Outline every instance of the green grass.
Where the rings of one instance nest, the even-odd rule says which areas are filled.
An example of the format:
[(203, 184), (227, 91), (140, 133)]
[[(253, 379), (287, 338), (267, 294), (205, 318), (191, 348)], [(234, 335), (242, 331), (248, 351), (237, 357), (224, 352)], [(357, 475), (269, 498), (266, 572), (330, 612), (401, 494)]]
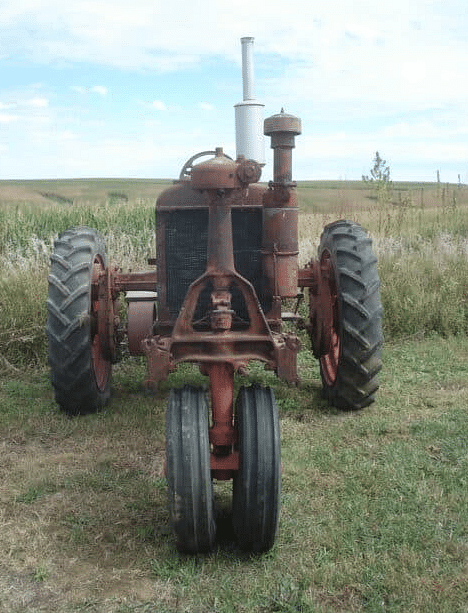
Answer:
[[(463, 612), (468, 598), (468, 447), (466, 443), (468, 387), (468, 341), (465, 337), (446, 339), (437, 338), (386, 345), (379, 401), (360, 413), (343, 413), (329, 407), (321, 399), (316, 365), (306, 350), (300, 356), (301, 387), (291, 388), (276, 381), (272, 374), (261, 371), (264, 383), (274, 385), (281, 410), (282, 450), (282, 515), (277, 543), (269, 554), (252, 557), (237, 551), (229, 521), (229, 485), (215, 485), (220, 511), (218, 549), (212, 555), (191, 557), (177, 554), (168, 518), (163, 470), (163, 417), (168, 388), (198, 375), (176, 372), (156, 396), (146, 394), (136, 382), (142, 382), (145, 369), (137, 362), (126, 362), (116, 367), (113, 399), (105, 412), (81, 419), (67, 419), (54, 405), (46, 371), (0, 380), (0, 428), (3, 459), (0, 499), (2, 526), (0, 545), (9, 555), (0, 561), (0, 604), (8, 611), (140, 611), (255, 612), (294, 611), (339, 612), (362, 611)], [(47, 607), (39, 608), (38, 594), (48, 594)], [(22, 602), (13, 587), (22, 586)]]
[(47, 293), (47, 280), (44, 268), (25, 272), (15, 271), (0, 276), (0, 372), (5, 369), (13, 371), (18, 367), (45, 365), (47, 358), (45, 330), (45, 323), (47, 315), (45, 300)]
[(380, 265), (380, 274), (382, 282), (382, 301), (386, 314), (384, 328), (385, 335), (389, 339), (418, 334), (425, 334), (435, 331), (443, 336), (454, 335), (465, 335), (468, 331), (468, 265), (466, 257), (456, 255), (438, 259), (437, 266), (423, 254), (413, 253), (402, 258), (397, 256), (383, 258)]
[(67, 204), (71, 202), (77, 205), (83, 205), (97, 203), (104, 204), (112, 200), (119, 200), (123, 198), (115, 198), (116, 193), (127, 198), (129, 202), (136, 201), (140, 203), (147, 201), (154, 201), (156, 196), (167, 186), (171, 184), (171, 180), (153, 179), (115, 179), (65, 179), (55, 180), (0, 180), (0, 205), (7, 203), (17, 203), (21, 204), (28, 203), (43, 204), (52, 202), (62, 204)]

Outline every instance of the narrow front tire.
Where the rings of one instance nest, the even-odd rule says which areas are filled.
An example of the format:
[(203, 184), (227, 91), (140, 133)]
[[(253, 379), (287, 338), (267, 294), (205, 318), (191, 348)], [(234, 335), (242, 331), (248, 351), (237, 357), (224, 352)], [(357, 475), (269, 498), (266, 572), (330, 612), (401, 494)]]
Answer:
[(179, 551), (192, 554), (209, 552), (213, 549), (216, 533), (212, 481), (211, 477), (208, 409), (204, 390), (186, 385), (183, 389), (172, 389), (169, 396), (166, 414), (166, 452), (168, 492), (170, 515), (177, 538), (177, 546)]
[(236, 409), (236, 417), (238, 425), (240, 468), (234, 479), (233, 490), (233, 524), (238, 544), (242, 550), (258, 553), (268, 551), (274, 544), (279, 523), (281, 484), (281, 467), (280, 434), (278, 410), (273, 390), (256, 385), (248, 387), (242, 387), (237, 398)]

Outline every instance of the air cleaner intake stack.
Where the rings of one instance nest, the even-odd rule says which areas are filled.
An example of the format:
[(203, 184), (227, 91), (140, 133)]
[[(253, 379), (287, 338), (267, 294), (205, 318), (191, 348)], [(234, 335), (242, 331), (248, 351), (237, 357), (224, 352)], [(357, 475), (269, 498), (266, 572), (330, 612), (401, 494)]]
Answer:
[(235, 105), (236, 143), (236, 149), (237, 157), (242, 155), (246, 159), (250, 159), (254, 160), (263, 166), (265, 163), (265, 151), (263, 129), (263, 113), (264, 105), (256, 100), (254, 94), (253, 37), (241, 37), (242, 49), (243, 101)]
[(271, 137), (271, 146), (274, 150), (274, 181), (269, 183), (269, 189), (265, 192), (263, 200), (263, 273), (270, 292), (275, 296), (287, 298), (292, 298), (297, 295), (298, 279), (298, 204), (296, 188), (296, 183), (292, 181), (292, 150), (295, 145), (295, 136), (301, 134), (301, 120), (293, 115), (285, 114), (283, 108), (280, 113), (265, 119), (264, 134)]

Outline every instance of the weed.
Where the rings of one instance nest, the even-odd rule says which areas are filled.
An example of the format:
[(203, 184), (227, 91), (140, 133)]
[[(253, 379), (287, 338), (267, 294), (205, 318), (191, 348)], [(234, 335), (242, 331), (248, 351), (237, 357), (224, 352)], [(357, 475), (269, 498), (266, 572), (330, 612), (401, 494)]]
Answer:
[(15, 497), (15, 502), (19, 503), (30, 504), (35, 503), (39, 498), (57, 490), (52, 484), (46, 482), (38, 485), (33, 485), (28, 488), (26, 492)]
[(50, 571), (47, 565), (43, 563), (38, 566), (35, 570), (34, 575), (34, 581), (39, 582), (43, 582), (47, 580), (50, 576)]
[(278, 577), (277, 581), (273, 582), (273, 587), (271, 595), (261, 609), (262, 611), (270, 613), (307, 613), (313, 610), (310, 598), (307, 598), (306, 591), (308, 587), (307, 582), (303, 580), (297, 582), (289, 575)]

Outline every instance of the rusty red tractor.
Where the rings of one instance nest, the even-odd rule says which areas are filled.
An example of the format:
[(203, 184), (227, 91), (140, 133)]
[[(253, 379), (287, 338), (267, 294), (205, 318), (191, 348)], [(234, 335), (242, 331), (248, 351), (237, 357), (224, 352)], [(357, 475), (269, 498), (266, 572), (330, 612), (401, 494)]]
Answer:
[[(58, 236), (51, 259), (47, 329), (52, 382), (58, 404), (67, 415), (86, 414), (101, 409), (109, 399), (112, 365), (119, 359), (119, 347), (127, 336), (129, 354), (147, 356), (147, 385), (154, 387), (183, 362), (195, 363), (209, 380), (208, 390), (191, 386), (170, 390), (166, 414), (166, 472), (170, 512), (180, 551), (193, 553), (210, 551), (215, 545), (216, 527), (213, 480), (233, 480), (232, 516), (234, 533), (241, 549), (253, 552), (267, 551), (275, 541), (279, 519), (281, 462), (278, 408), (273, 389), (256, 384), (241, 386), (235, 399), (235, 377), (247, 374), (251, 361), (259, 361), (291, 385), (297, 383), (298, 336), (290, 332), (294, 323), (308, 331), (314, 356), (319, 360), (324, 395), (334, 407), (357, 410), (374, 402), (381, 365), (382, 315), (376, 259), (368, 233), (356, 223), (341, 220), (324, 227), (317, 258), (303, 268), (298, 268), (298, 198), (292, 176), (292, 149), (301, 129), (301, 120), (283, 112), (261, 121), (262, 106), (252, 94), (252, 38), (242, 41), (244, 101), (236, 106), (237, 159), (229, 159), (220, 148), (193, 156), (183, 167), (178, 180), (161, 194), (156, 203), (156, 270), (129, 274), (107, 264), (104, 237), (89, 227), (74, 227)], [(262, 164), (260, 121), (274, 151), (273, 180), (267, 186), (259, 184)], [(285, 313), (283, 307), (307, 297), (309, 315), (301, 317), (298, 307)], [(119, 320), (119, 296), (126, 294), (128, 305), (126, 321)], [(206, 161), (195, 163), (200, 156), (210, 157)]]

